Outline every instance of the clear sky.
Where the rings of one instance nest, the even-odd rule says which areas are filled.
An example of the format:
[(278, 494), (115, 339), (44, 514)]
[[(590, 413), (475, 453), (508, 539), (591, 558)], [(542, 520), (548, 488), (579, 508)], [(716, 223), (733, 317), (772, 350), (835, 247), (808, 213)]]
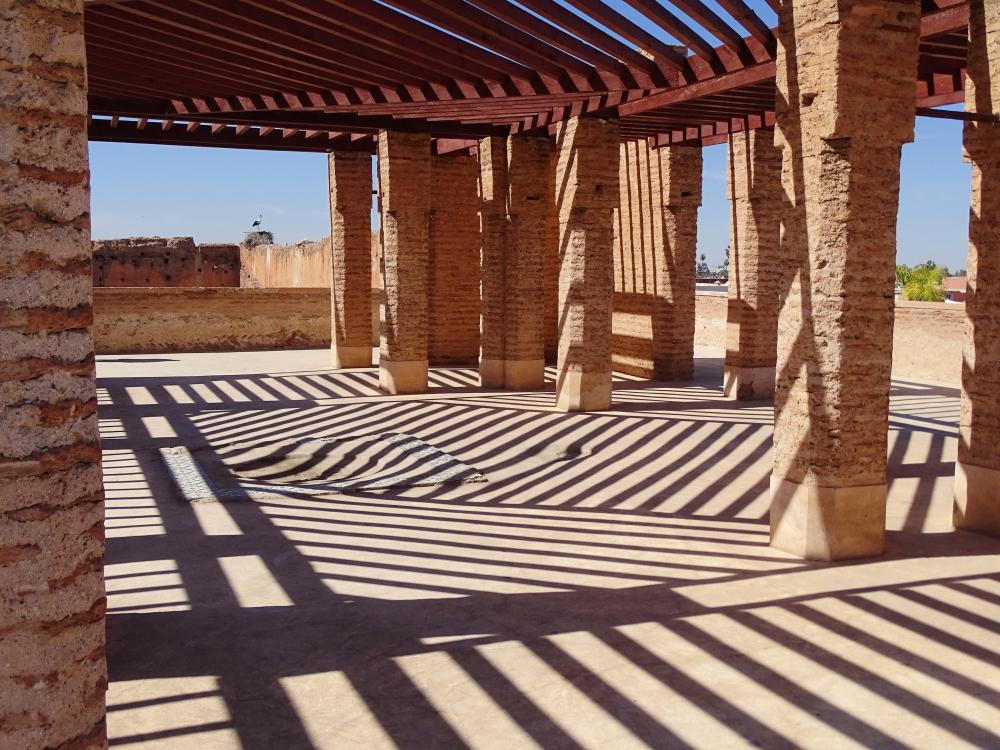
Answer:
[[(264, 227), (274, 232), (278, 242), (289, 243), (326, 236), (330, 230), (327, 191), (326, 159), (324, 155), (185, 147), (91, 143), (93, 236), (98, 239), (142, 235), (192, 235), (197, 242), (238, 242), (258, 213), (264, 215)], [(967, 235), (971, 170), (962, 160), (960, 122), (918, 117), (915, 142), (903, 147), (897, 260), (911, 265), (932, 259), (954, 270), (966, 267)], [(711, 266), (721, 262), (728, 239), (728, 202), (725, 196), (725, 145), (706, 147), (704, 157), (703, 205), (699, 215), (699, 253), (705, 253)]]

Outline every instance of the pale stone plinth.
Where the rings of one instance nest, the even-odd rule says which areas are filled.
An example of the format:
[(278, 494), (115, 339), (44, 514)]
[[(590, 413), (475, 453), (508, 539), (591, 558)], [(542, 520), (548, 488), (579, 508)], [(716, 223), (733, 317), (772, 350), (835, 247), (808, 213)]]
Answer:
[(537, 390), (543, 388), (545, 379), (544, 375), (545, 363), (544, 359), (533, 359), (531, 360), (507, 360), (503, 363), (504, 367), (504, 384), (506, 389), (513, 390)]
[(387, 394), (397, 395), (423, 393), (428, 390), (428, 360), (400, 361), (379, 360), (379, 388)]
[(877, 485), (850, 487), (825, 487), (809, 484), (803, 484), (771, 477), (770, 544), (774, 547), (806, 559), (821, 560), (838, 560), (881, 555), (884, 549), (887, 485)]
[(483, 387), (512, 390), (539, 390), (544, 386), (545, 376), (544, 372), (545, 366), (545, 359), (523, 360), (511, 360), (481, 359), (479, 367), (480, 383)]
[(500, 359), (481, 359), (479, 366), (480, 385), (485, 388), (502, 389), (504, 386), (504, 360)]
[(574, 371), (560, 372), (557, 384), (557, 409), (568, 412), (581, 411), (598, 411), (610, 408), (612, 401), (612, 376), (611, 372), (603, 373), (594, 373)]
[(354, 368), (366, 368), (372, 366), (372, 348), (370, 345), (360, 346), (339, 346), (335, 345), (332, 349), (332, 361), (333, 367), (337, 369)]
[(1000, 536), (1000, 470), (968, 464), (958, 461), (956, 467), (954, 494), (953, 523), (958, 528), (979, 531)]
[(773, 398), (776, 374), (775, 367), (744, 367), (726, 366), (724, 372), (724, 394), (726, 398), (734, 400), (760, 400)]

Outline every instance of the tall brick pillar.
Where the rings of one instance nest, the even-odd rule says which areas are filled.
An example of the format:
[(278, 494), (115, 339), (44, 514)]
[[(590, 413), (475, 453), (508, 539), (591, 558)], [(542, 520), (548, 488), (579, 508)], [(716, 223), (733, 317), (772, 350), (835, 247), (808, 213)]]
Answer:
[(559, 220), (559, 341), (556, 391), (558, 408), (565, 411), (601, 410), (610, 407), (612, 395), (611, 359), (611, 327), (613, 280), (613, 214), (619, 200), (619, 130), (617, 122), (589, 118), (575, 117), (558, 125), (557, 134), (558, 155), (555, 189)]
[(783, 298), (779, 319), (774, 445), (775, 465), (771, 483), (771, 544), (810, 559), (839, 559), (880, 554), (884, 546), (887, 440), (894, 296), (895, 235), (901, 144), (912, 139), (920, 12), (918, 0), (785, 0), (781, 9), (777, 71), (777, 142), (783, 148), (781, 261)]
[[(966, 310), (968, 320), (963, 362), (961, 416), (955, 487), (954, 526), (1000, 535), (1000, 368), (1000, 125), (984, 122), (967, 122), (964, 135), (966, 156), (973, 166)], [(966, 90), (966, 110), (986, 115), (1000, 115), (1000, 7), (997, 3), (974, 0), (970, 5), (969, 47)]]
[(428, 236), (431, 202), (431, 164), (430, 137), (425, 134), (381, 130), (378, 142), (378, 161), (385, 276), (385, 323), (382, 330), (379, 366), (381, 389), (392, 394), (426, 392), (428, 383)]
[(47, 3), (13, 0), (0, 13), (0, 242), (0, 745), (21, 750), (70, 747), (83, 749), (106, 747), (104, 692), (107, 680), (104, 653), (103, 510), (91, 326), (91, 261), (86, 117), (87, 109), (82, 0)]
[(332, 282), (331, 288), (332, 360), (334, 368), (370, 367), (372, 363), (371, 240), (371, 155), (359, 152), (331, 152), (328, 157), (331, 220)]
[(490, 388), (502, 388), (504, 384), (505, 335), (506, 263), (508, 235), (507, 226), (507, 163), (505, 138), (488, 137), (480, 140), (478, 147), (479, 166), (481, 294), (480, 335), (480, 381), (482, 386)]
[(545, 254), (553, 245), (554, 236), (550, 230), (553, 190), (552, 144), (548, 138), (513, 136), (505, 141), (487, 137), (480, 142), (481, 235), (483, 272), (482, 350), (480, 362), (481, 381), (484, 386), (517, 390), (539, 389), (544, 385), (546, 313), (544, 279)]
[(480, 242), (477, 189), (478, 167), (475, 157), (465, 154), (432, 156), (431, 217), (428, 240), (428, 357), (431, 365), (458, 366), (475, 365), (479, 355), (480, 298), (479, 260)]
[(731, 212), (726, 353), (725, 358), (724, 392), (727, 398), (744, 400), (772, 398), (774, 393), (780, 268), (778, 249), (780, 224), (782, 151), (774, 145), (774, 131), (769, 128), (732, 133), (729, 144), (728, 183)]
[(695, 324), (695, 295), (697, 244), (697, 215), (702, 193), (702, 147), (672, 146), (652, 150), (650, 154), (650, 187), (654, 206), (659, 203), (660, 211), (652, 210), (653, 254), (656, 306), (653, 316), (653, 378), (660, 380), (689, 380), (693, 377)]

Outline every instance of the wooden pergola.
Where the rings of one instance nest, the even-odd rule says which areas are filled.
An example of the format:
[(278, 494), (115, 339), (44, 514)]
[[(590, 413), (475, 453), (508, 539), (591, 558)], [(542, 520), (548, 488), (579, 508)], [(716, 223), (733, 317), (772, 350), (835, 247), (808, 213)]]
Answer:
[[(85, 18), (89, 87), (89, 133), (91, 140), (305, 151), (374, 150), (374, 134), (383, 129), (431, 133), (437, 154), (472, 148), (479, 137), (495, 134), (551, 132), (556, 122), (578, 115), (620, 119), (622, 140), (648, 138), (651, 145), (721, 142), (732, 132), (774, 124), (775, 100), (775, 15), (780, 0), (768, 0), (767, 18), (741, 0), (623, 0), (614, 4), (597, 0), (219, 0), (87, 0)], [(914, 94), (920, 109), (961, 102), (967, 45), (968, 4), (954, 0), (924, 0), (918, 83)]]

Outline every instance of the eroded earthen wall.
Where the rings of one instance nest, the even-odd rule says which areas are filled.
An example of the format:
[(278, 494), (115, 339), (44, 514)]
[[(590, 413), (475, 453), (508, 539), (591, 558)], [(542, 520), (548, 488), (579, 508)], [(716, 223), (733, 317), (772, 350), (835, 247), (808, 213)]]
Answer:
[(94, 290), (94, 317), (93, 336), (98, 354), (120, 353), (212, 352), (323, 348), (331, 346), (331, 314), (328, 289), (318, 288), (254, 289), (224, 288), (114, 288)]
[(429, 265), (428, 288), (428, 358), (432, 365), (474, 365), (479, 358), (480, 292), (479, 255), (480, 251), (477, 186), (478, 166), (476, 158), (467, 155), (432, 156), (432, 195), (428, 245)]
[(234, 244), (207, 244), (196, 246), (192, 237), (135, 237), (93, 241), (93, 283), (95, 287), (234, 287), (240, 285), (240, 247)]
[(240, 247), (240, 286), (255, 288), (330, 287), (332, 263), (329, 237), (316, 242), (305, 242), (294, 245), (258, 245), (251, 248)]
[(103, 511), (91, 324), (91, 259), (86, 121), (87, 109), (82, 0), (40, 3), (32, 0), (9, 0), (0, 12), (0, 269), (0, 746), (20, 750), (51, 748), (95, 749), (106, 745), (104, 723), (105, 659), (103, 570)]
[(669, 380), (689, 379), (693, 373), (697, 212), (701, 199), (701, 177), (702, 163), (700, 147), (670, 147), (652, 149), (644, 139), (621, 144), (619, 158), (620, 200), (615, 213), (613, 355), (615, 370)]
[(200, 268), (200, 287), (240, 287), (240, 246), (235, 244), (221, 243), (199, 245), (198, 251)]

